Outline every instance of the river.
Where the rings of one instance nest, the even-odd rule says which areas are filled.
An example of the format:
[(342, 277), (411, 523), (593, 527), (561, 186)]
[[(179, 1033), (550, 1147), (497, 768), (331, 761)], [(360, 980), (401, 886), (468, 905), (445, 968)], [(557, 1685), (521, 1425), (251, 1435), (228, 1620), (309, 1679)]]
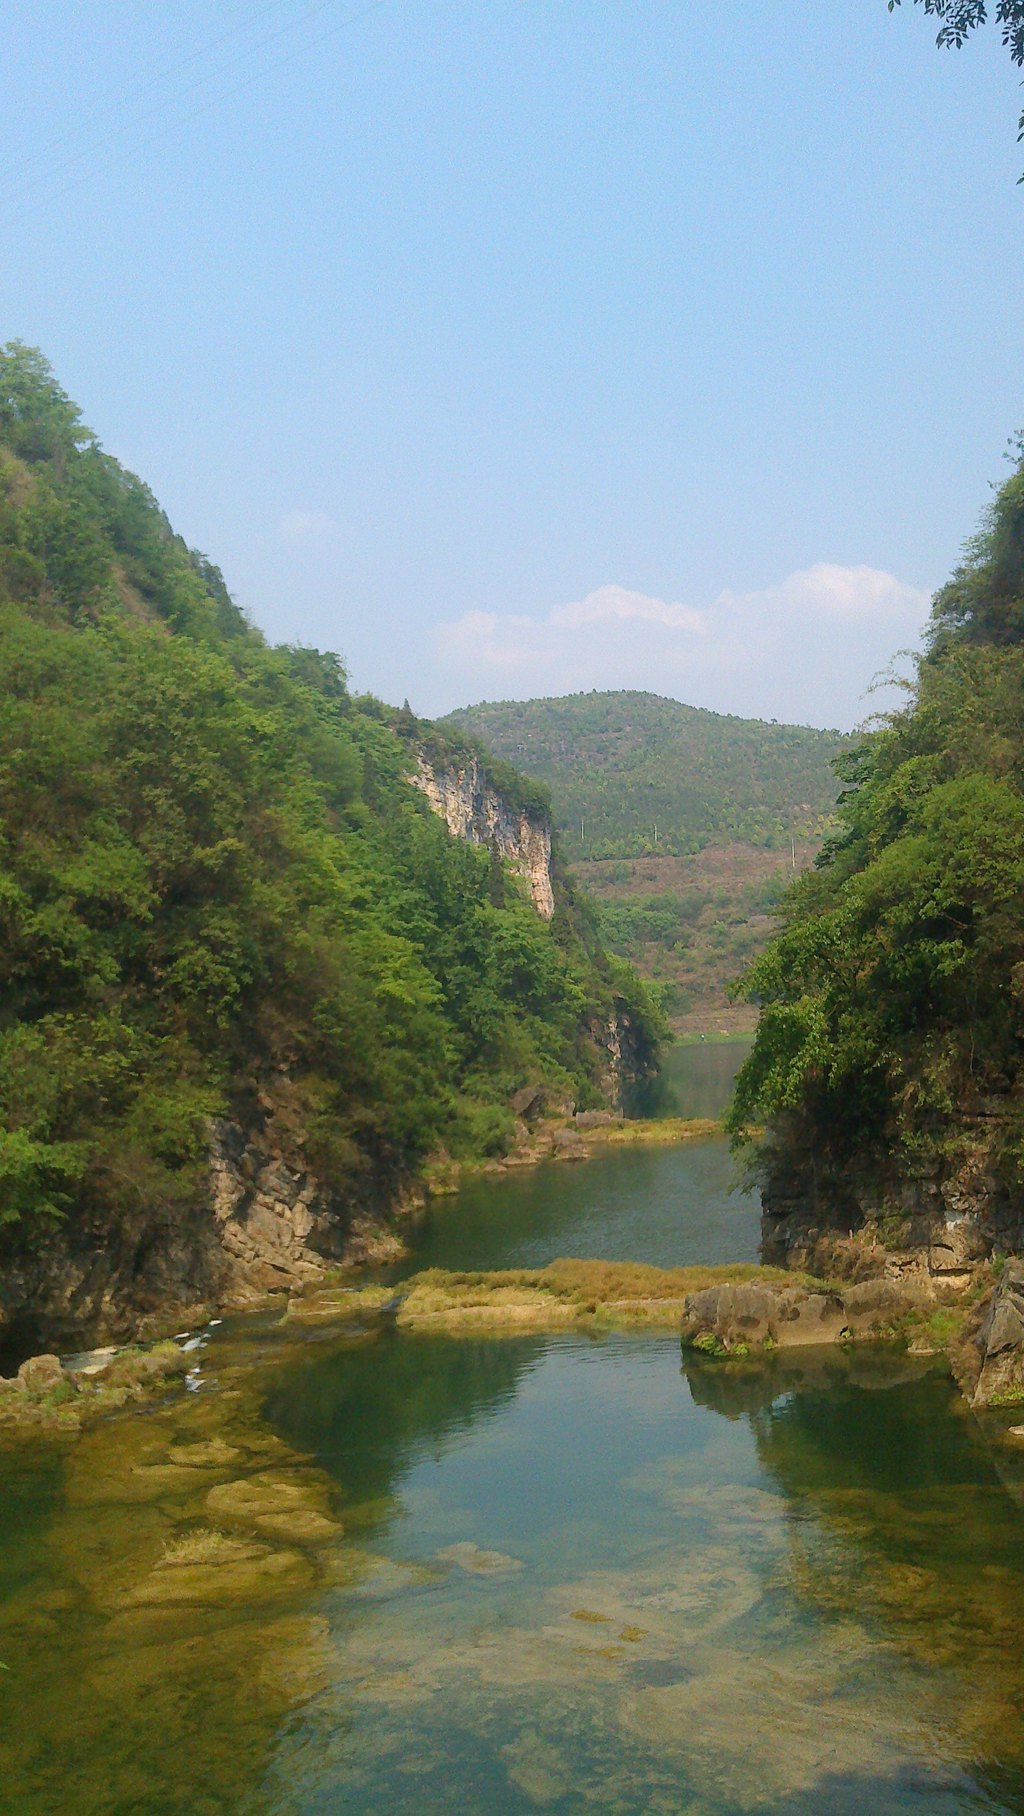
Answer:
[[(753, 1365), (682, 1357), (677, 1341), (660, 1336), (459, 1338), (302, 1331), (269, 1317), (235, 1321), (210, 1334), (199, 1392), (107, 1420), (70, 1442), (0, 1452), (0, 1811), (19, 1816), (341, 1816), (418, 1812), (465, 1816), (642, 1816), (948, 1816), (1024, 1810), (1024, 1516), (940, 1363), (878, 1348), (780, 1354)], [(539, 1264), (561, 1253), (671, 1262), (746, 1256), (756, 1251), (757, 1201), (736, 1192), (723, 1142), (639, 1150), (473, 1183), (421, 1232), (417, 1261), (468, 1267)], [(708, 1047), (673, 1056), (671, 1085), (683, 1110), (718, 1108), (737, 1051)], [(302, 1496), (318, 1500), (322, 1531), (299, 1511)], [(261, 1484), (278, 1498), (260, 1514)]]

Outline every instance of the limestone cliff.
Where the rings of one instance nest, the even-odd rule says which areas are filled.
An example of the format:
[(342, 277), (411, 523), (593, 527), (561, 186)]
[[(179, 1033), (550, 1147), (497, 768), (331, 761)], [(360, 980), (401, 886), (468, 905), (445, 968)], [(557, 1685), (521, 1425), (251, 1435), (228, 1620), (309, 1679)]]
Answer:
[(534, 905), (541, 916), (550, 920), (555, 908), (551, 866), (551, 827), (545, 817), (510, 804), (493, 784), (475, 754), (449, 766), (434, 765), (420, 752), (410, 781), (423, 792), (434, 812), (444, 819), (452, 836), (493, 849), (527, 882)]
[(954, 1285), (966, 1285), (977, 1263), (994, 1254), (1024, 1251), (1024, 1202), (1002, 1182), (996, 1156), (1004, 1134), (1005, 1104), (990, 1098), (960, 1112), (957, 1154), (921, 1162), (916, 1169), (868, 1160), (839, 1170), (781, 1119), (761, 1154), (763, 1260), (822, 1273), (883, 1273), (892, 1278), (915, 1274)]
[(8, 1234), (0, 1277), (0, 1364), (41, 1347), (70, 1348), (155, 1334), (197, 1321), (211, 1310), (238, 1310), (262, 1301), (268, 1292), (290, 1292), (318, 1283), (331, 1265), (390, 1261), (403, 1251), (399, 1227), (423, 1201), (410, 1182), (393, 1179), (365, 1182), (357, 1196), (328, 1188), (302, 1165), (294, 1144), (277, 1137), (272, 1112), (248, 1129), (218, 1118), (210, 1130), (208, 1189), (188, 1212), (141, 1201), (133, 1215), (100, 1215), (55, 1226), (46, 1238), (31, 1230), (19, 1245), (17, 1228)]

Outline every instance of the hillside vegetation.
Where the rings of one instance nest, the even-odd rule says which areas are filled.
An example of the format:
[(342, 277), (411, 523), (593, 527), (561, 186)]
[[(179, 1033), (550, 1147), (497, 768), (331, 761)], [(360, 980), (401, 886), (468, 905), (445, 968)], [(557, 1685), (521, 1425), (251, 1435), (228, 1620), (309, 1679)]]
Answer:
[(617, 1008), (628, 1011), (642, 1043), (653, 1038), (656, 1022), (642, 987), (619, 960), (606, 958), (569, 882), (560, 882), (555, 920), (546, 925), (488, 852), (456, 843), (406, 779), (411, 756), (396, 715), (373, 700), (351, 698), (339, 659), (307, 648), (269, 648), (236, 607), (217, 569), (174, 534), (147, 487), (105, 453), (38, 354), (15, 343), (0, 354), (0, 1223), (188, 1204), (203, 1192), (209, 1117), (227, 1113), (247, 1123), (272, 1103), (276, 1126), (302, 1162), (354, 1199), (413, 1170), (429, 1150), (500, 1151), (509, 1135), (508, 1092), (538, 1079), (583, 1101), (599, 1101), (605, 1055), (594, 1038)]
[(481, 739), (488, 749), (549, 786), (564, 850), (569, 861), (656, 855), (677, 856), (697, 853), (708, 846), (737, 842), (776, 849), (823, 832), (838, 793), (830, 762), (845, 741), (836, 733), (717, 714), (649, 693), (622, 691), (570, 695), (566, 698), (483, 704), (458, 711), (444, 720)]
[(587, 693), (560, 699), (485, 704), (458, 712), (442, 723), (471, 734), (548, 786), (563, 849), (596, 905), (602, 939), (656, 985), (666, 1012), (679, 1032), (750, 1030), (754, 1011), (729, 999), (730, 985), (774, 930), (774, 908), (794, 870), (810, 863), (830, 822), (839, 786), (831, 762), (847, 741), (837, 733), (719, 715), (644, 692)]
[(838, 825), (815, 869), (800, 878), (785, 902), (783, 930), (747, 973), (746, 990), (761, 1006), (756, 1044), (739, 1080), (734, 1125), (769, 1122), (775, 1148), (813, 1154), (815, 1167), (874, 1166), (911, 1172), (959, 1165), (982, 1141), (985, 1170), (1013, 1196), (1024, 1186), (1024, 462), (999, 493), (966, 558), (934, 602), (929, 641), (908, 706), (841, 760), (846, 785), (838, 808)]

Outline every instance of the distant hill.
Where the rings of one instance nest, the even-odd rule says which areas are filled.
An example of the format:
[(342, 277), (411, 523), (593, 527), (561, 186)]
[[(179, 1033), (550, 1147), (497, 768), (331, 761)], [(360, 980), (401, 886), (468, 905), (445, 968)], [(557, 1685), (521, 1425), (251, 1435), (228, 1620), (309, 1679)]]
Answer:
[(846, 740), (837, 732), (722, 715), (646, 692), (614, 691), (517, 702), (484, 703), (454, 712), (446, 720), (550, 788), (564, 851), (571, 861), (644, 856), (688, 856), (705, 848), (734, 842), (771, 849), (819, 837), (835, 805), (838, 787), (829, 765)]

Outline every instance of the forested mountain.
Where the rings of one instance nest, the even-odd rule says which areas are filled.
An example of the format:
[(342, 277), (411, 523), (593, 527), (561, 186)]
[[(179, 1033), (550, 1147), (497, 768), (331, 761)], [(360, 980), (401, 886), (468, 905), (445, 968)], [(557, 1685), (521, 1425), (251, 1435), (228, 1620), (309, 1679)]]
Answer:
[(680, 1031), (749, 1029), (752, 1012), (729, 1001), (729, 984), (771, 934), (773, 906), (793, 870), (810, 862), (830, 821), (838, 789), (831, 761), (847, 742), (837, 733), (720, 715), (645, 692), (575, 694), (568, 698), (483, 704), (451, 714), (443, 723), (472, 734), (549, 787), (563, 850), (596, 903), (602, 938), (658, 985), (666, 1012)]
[(648, 855), (681, 856), (733, 841), (776, 848), (820, 834), (833, 808), (837, 791), (830, 761), (845, 742), (838, 733), (721, 715), (641, 691), (579, 693), (563, 698), (481, 704), (455, 712), (446, 720), (479, 738), (491, 750), (549, 786), (564, 850), (571, 861)]
[(962, 1173), (950, 1204), (961, 1207), (981, 1190), (1019, 1208), (1024, 1176), (1024, 462), (1001, 490), (964, 561), (935, 600), (928, 643), (911, 703), (841, 760), (845, 783), (835, 831), (814, 870), (800, 878), (785, 902), (783, 930), (748, 972), (747, 990), (762, 1005), (755, 1049), (741, 1076), (734, 1124), (769, 1123), (764, 1159), (769, 1171), (789, 1164), (817, 1188), (854, 1173), (932, 1181)]
[(537, 1079), (582, 1100), (598, 1101), (608, 1059), (599, 1032), (621, 1010), (644, 1041), (655, 1025), (641, 984), (599, 948), (590, 916), (559, 878), (553, 920), (538, 917), (522, 885), (485, 850), (455, 841), (408, 780), (418, 728), (372, 699), (352, 699), (338, 658), (305, 648), (270, 648), (236, 608), (217, 568), (177, 538), (147, 487), (103, 451), (38, 354), (15, 343), (0, 351), (0, 1223), (135, 1212), (140, 1205), (188, 1206), (203, 1192), (211, 1116), (233, 1116), (244, 1128), (273, 1108), (278, 1138), (344, 1196), (405, 1175), (439, 1144), (459, 1153), (501, 1150), (509, 1131), (508, 1093)]

